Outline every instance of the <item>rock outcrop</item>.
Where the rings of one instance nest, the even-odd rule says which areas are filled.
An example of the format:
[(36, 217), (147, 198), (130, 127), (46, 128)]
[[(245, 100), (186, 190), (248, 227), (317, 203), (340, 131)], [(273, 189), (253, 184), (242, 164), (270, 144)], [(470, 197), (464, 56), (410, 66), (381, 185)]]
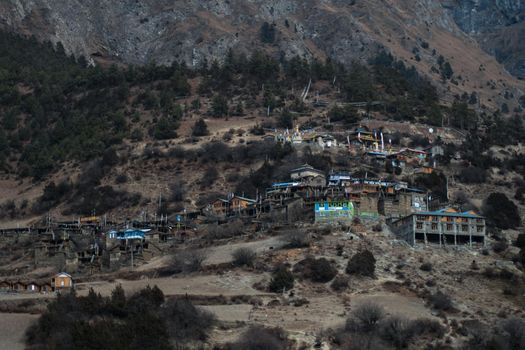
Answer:
[[(351, 1), (333, 0), (225, 0), (205, 1), (199, 0), (181, 1), (159, 0), (7, 0), (0, 2), (0, 26), (22, 33), (34, 35), (43, 40), (62, 43), (68, 52), (89, 57), (106, 56), (117, 57), (127, 63), (144, 64), (153, 61), (166, 64), (178, 59), (195, 66), (211, 60), (223, 57), (229, 48), (250, 52), (256, 49), (266, 50), (277, 55), (311, 57), (330, 57), (340, 61), (365, 60), (383, 47), (402, 46), (409, 54), (420, 41), (432, 42), (438, 31), (445, 31), (462, 42), (472, 46), (472, 40), (477, 40), (482, 47), (517, 76), (525, 77), (524, 40), (524, 17), (525, 2), (517, 0), (440, 0), (355, 0)], [(273, 42), (261, 43), (259, 30), (264, 22), (270, 23), (276, 34)]]
[(486, 51), (495, 56), (498, 61), (503, 64), (513, 74), (521, 78), (525, 78), (525, 1), (517, 0), (479, 0), (477, 1), (467, 0), (461, 1), (444, 1), (443, 5), (450, 13), (459, 27), (466, 33), (475, 38)]

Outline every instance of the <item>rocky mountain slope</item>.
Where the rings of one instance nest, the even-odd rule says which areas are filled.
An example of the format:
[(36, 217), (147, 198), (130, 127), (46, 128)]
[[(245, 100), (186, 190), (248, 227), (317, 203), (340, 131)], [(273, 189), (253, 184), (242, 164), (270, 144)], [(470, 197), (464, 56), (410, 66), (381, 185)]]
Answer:
[(466, 33), (475, 38), (485, 50), (496, 57), (499, 62), (503, 63), (508, 70), (513, 74), (521, 78), (525, 78), (525, 38), (522, 33), (525, 33), (525, 2), (518, 0), (509, 0), (503, 1), (499, 0), (491, 1), (486, 0), (482, 1), (443, 1), (443, 5), (449, 12), (459, 27)]
[(258, 31), (264, 21), (274, 24), (277, 33), (276, 42), (267, 49), (281, 52), (286, 55), (326, 56), (346, 62), (365, 58), (382, 46), (400, 45), (410, 52), (416, 42), (424, 40), (431, 42), (439, 37), (441, 32), (460, 41), (461, 45), (455, 48), (470, 51), (477, 44), (470, 40), (475, 38), (485, 50), (493, 55), (517, 76), (525, 77), (525, 62), (522, 55), (525, 44), (518, 34), (523, 28), (525, 2), (519, 0), (495, 1), (443, 0), (439, 1), (419, 0), (401, 1), (357, 0), (353, 1), (285, 0), (263, 1), (218, 0), (213, 2), (196, 0), (180, 2), (164, 0), (72, 1), (28, 0), (7, 0), (0, 4), (0, 25), (56, 42), (61, 41), (67, 50), (76, 54), (117, 56), (126, 62), (143, 64), (153, 60), (160, 63), (168, 63), (176, 59), (197, 65), (205, 59), (221, 58), (229, 47), (248, 50), (260, 47)]

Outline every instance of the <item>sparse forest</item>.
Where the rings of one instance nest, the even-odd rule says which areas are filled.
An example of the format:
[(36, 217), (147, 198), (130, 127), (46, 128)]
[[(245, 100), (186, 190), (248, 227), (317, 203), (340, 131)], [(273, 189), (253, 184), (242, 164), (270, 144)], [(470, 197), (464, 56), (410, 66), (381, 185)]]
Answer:
[[(243, 114), (244, 108), (258, 108), (271, 111), (281, 110), (278, 123), (282, 127), (291, 127), (291, 111), (299, 112), (306, 107), (294, 97), (290, 99), (289, 90), (300, 88), (310, 81), (331, 81), (337, 76), (334, 88), (340, 89), (341, 101), (358, 102), (386, 101), (386, 112), (401, 120), (427, 120), (432, 123), (445, 109), (438, 104), (437, 92), (430, 82), (388, 54), (381, 54), (367, 66), (354, 62), (347, 68), (337, 62), (309, 62), (299, 58), (279, 61), (261, 52), (255, 52), (249, 56), (230, 51), (221, 65), (215, 61), (196, 70), (189, 70), (184, 63), (162, 66), (154, 65), (121, 67), (114, 65), (108, 68), (87, 66), (86, 59), (67, 56), (60, 44), (43, 43), (0, 31), (0, 105), (2, 129), (0, 133), (0, 167), (6, 172), (14, 172), (23, 177), (30, 176), (37, 180), (60, 168), (60, 164), (70, 160), (83, 162), (101, 157), (105, 150), (126, 140), (136, 141), (145, 138), (160, 140), (175, 138), (181, 117), (200, 106), (200, 98), (210, 98), (212, 102), (208, 115), (219, 118)], [(331, 112), (333, 121), (344, 120), (350, 125), (359, 121), (352, 110), (339, 111), (335, 109)], [(179, 99), (194, 94), (199, 94), (190, 105), (178, 103)], [(189, 79), (199, 80), (197, 91), (191, 92)], [(198, 124), (195, 136), (205, 133), (204, 125)], [(263, 103), (256, 102), (256, 96), (262, 91)], [(232, 104), (232, 99), (245, 102)]]

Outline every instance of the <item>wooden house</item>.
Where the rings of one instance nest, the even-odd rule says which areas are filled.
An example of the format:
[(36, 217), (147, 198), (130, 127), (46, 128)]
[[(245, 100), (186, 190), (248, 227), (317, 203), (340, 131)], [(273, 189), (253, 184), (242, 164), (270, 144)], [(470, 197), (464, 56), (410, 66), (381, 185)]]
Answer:
[(230, 211), (235, 212), (240, 212), (248, 210), (250, 208), (254, 207), (256, 203), (256, 200), (251, 199), (244, 197), (235, 195), (235, 196), (231, 198), (230, 202)]
[(290, 178), (293, 180), (298, 180), (310, 177), (321, 176), (319, 175), (325, 176), (324, 172), (320, 170), (315, 169), (315, 168), (308, 164), (305, 164), (295, 169), (291, 170), (290, 174)]
[(53, 291), (52, 284), (48, 282), (42, 282), (40, 285), (40, 292), (45, 293), (49, 293)]
[(291, 180), (300, 181), (304, 185), (315, 187), (321, 187), (326, 185), (326, 177), (323, 171), (314, 168), (308, 164), (305, 164), (300, 167), (292, 170), (291, 169), (290, 176)]
[(210, 211), (216, 215), (226, 215), (228, 211), (229, 207), (229, 201), (226, 199), (218, 198), (209, 205), (209, 207)]
[(404, 148), (399, 151), (396, 155), (397, 160), (400, 162), (401, 167), (409, 165), (423, 165), (427, 160), (427, 156), (428, 156), (426, 152), (421, 150), (409, 148)]
[(72, 276), (64, 272), (63, 272), (56, 274), (51, 280), (51, 284), (54, 291), (65, 290), (72, 289), (73, 287), (73, 281)]
[(12, 290), (18, 292), (22, 292), (26, 291), (27, 287), (27, 285), (25, 282), (21, 281), (17, 281), (12, 284)]
[(223, 199), (221, 198), (217, 199), (208, 205), (203, 209), (204, 214), (208, 213), (217, 216), (222, 216), (226, 217), (228, 216), (237, 215), (241, 213), (251, 215), (255, 210), (256, 205), (257, 201), (253, 199), (248, 198), (241, 196), (235, 195), (232, 193), (228, 195), (228, 199)]
[(431, 174), (435, 172), (437, 170), (433, 167), (431, 166), (427, 166), (426, 165), (419, 167), (414, 170), (414, 174)]

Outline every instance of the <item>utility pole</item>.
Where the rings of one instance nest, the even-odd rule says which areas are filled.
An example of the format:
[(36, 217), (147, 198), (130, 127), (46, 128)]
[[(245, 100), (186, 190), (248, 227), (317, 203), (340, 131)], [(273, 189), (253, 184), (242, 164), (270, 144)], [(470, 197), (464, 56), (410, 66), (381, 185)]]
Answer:
[(134, 246), (132, 242), (131, 244), (130, 250), (131, 254), (131, 268), (133, 271), (134, 263), (134, 259), (133, 254)]

